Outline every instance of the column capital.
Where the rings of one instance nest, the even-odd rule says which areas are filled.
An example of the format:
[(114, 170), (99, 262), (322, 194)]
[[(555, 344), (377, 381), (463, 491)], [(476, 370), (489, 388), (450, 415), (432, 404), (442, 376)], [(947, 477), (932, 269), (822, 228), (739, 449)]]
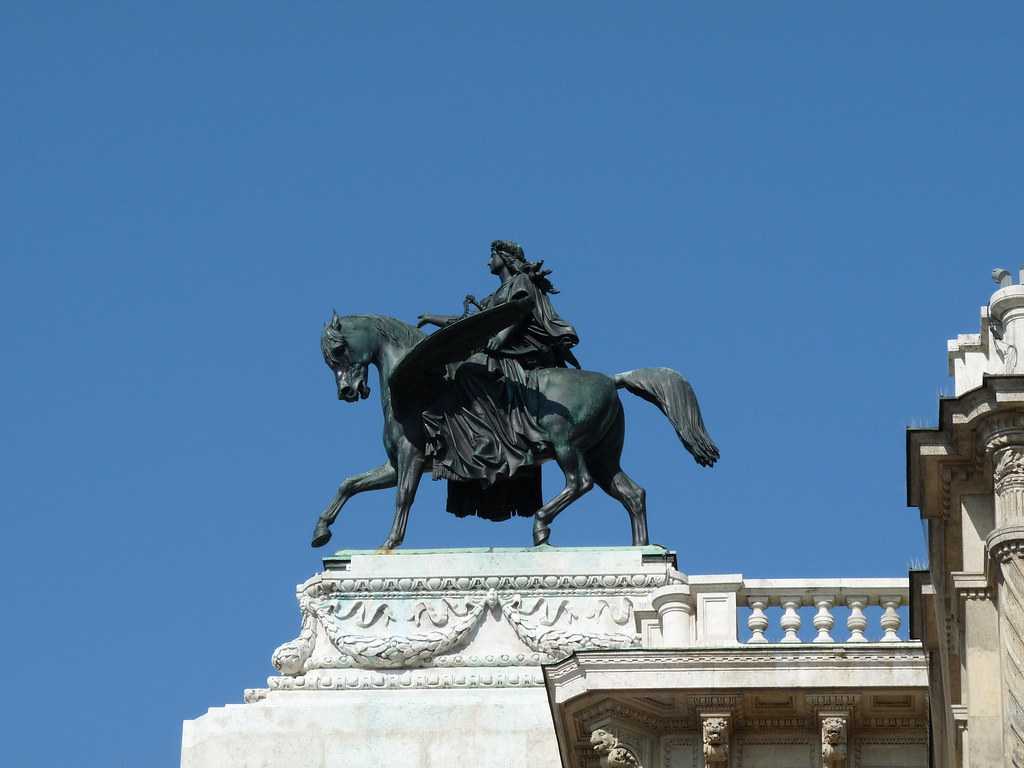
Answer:
[(1016, 446), (1024, 448), (1024, 411), (1014, 410), (1012, 411), (996, 412), (980, 421), (977, 432), (979, 445), (986, 455), (992, 455), (998, 451)]

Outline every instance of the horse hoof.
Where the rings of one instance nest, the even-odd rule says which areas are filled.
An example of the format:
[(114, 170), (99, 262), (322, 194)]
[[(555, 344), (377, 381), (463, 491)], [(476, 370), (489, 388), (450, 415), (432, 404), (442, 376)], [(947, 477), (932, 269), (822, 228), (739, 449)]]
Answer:
[(550, 536), (550, 528), (545, 525), (535, 525), (533, 531), (533, 540), (535, 546), (540, 546), (546, 543)]
[(322, 547), (330, 541), (332, 535), (327, 526), (321, 523), (317, 525), (310, 545), (314, 548)]

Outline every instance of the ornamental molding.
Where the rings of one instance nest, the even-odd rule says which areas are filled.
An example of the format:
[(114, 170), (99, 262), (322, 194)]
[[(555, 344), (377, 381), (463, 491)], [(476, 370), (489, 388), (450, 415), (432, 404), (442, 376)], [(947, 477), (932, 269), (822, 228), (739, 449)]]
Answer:
[[(959, 498), (962, 494), (975, 490), (982, 493), (986, 490), (983, 484), (978, 482), (981, 478), (978, 463), (956, 462), (943, 463), (939, 474), (941, 513), (943, 520), (959, 519)], [(970, 488), (973, 484), (977, 488)]]
[(992, 545), (990, 549), (990, 555), (1001, 564), (1007, 564), (1014, 560), (1019, 560), (1024, 559), (1024, 541), (1005, 541)]
[(692, 718), (663, 717), (636, 707), (617, 699), (605, 699), (598, 703), (587, 707), (573, 715), (578, 739), (585, 739), (597, 727), (605, 724), (611, 720), (629, 724), (659, 735), (667, 733), (697, 729), (697, 720)]
[(801, 648), (787, 647), (743, 646), (737, 648), (678, 650), (671, 651), (639, 649), (633, 652), (590, 654), (583, 652), (572, 659), (550, 668), (548, 674), (554, 681), (592, 668), (613, 667), (665, 670), (675, 667), (705, 666), (717, 669), (745, 669), (769, 666), (778, 667), (812, 665), (844, 666), (875, 665), (893, 666), (899, 664), (914, 668), (927, 668), (924, 651), (918, 641), (897, 643), (873, 643), (852, 647), (846, 646), (824, 651), (809, 644)]
[(699, 694), (689, 697), (689, 704), (696, 713), (712, 711), (728, 713), (733, 716), (740, 711), (744, 698), (742, 694), (713, 693), (709, 694)]
[(1024, 524), (1017, 524), (997, 528), (988, 535), (985, 544), (986, 550), (990, 558), (1001, 564), (1007, 564), (1014, 560), (1024, 559)]
[(908, 717), (865, 717), (857, 721), (858, 730), (865, 731), (891, 731), (895, 730), (918, 731), (926, 730), (928, 726), (928, 721), (922, 718)]
[(962, 600), (991, 600), (994, 596), (987, 577), (982, 573), (958, 572), (951, 572), (950, 577), (954, 593)]
[(573, 594), (585, 589), (589, 595), (617, 595), (623, 592), (645, 591), (666, 585), (672, 581), (668, 573), (545, 575), (442, 576), (406, 577), (351, 577), (343, 575), (346, 571), (336, 572), (328, 571), (312, 577), (297, 588), (298, 595), (307, 594), (314, 597), (324, 597), (335, 593), (356, 594), (369, 594), (376, 598), (391, 598), (422, 592), (453, 597), (462, 593), (495, 591), (499, 593), (512, 593), (532, 590), (553, 593), (565, 592)]
[(851, 712), (855, 711), (859, 705), (861, 700), (861, 694), (812, 694), (805, 697), (807, 704), (817, 712), (824, 710), (847, 710)]
[(269, 691), (320, 691), (384, 689), (464, 689), (487, 688), (535, 688), (544, 686), (543, 674), (539, 669), (524, 667), (515, 669), (483, 669), (463, 668), (451, 670), (391, 670), (381, 671), (359, 670), (317, 670), (297, 677), (287, 676), (271, 677), (267, 680)]

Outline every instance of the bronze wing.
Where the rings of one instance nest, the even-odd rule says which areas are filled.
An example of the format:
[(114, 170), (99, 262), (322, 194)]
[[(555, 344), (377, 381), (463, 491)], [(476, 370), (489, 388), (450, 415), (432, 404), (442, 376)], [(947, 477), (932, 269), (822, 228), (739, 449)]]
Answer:
[(441, 383), (443, 368), (447, 364), (461, 361), (483, 348), (489, 338), (517, 322), (530, 313), (530, 301), (507, 302), (463, 318), (439, 329), (422, 340), (401, 359), (390, 375), (389, 386), (396, 411), (422, 410), (432, 401)]

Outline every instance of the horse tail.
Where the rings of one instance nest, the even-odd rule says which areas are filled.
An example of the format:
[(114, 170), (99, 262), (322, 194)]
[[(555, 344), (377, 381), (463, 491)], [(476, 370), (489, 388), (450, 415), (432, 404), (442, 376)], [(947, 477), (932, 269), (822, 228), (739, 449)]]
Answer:
[(670, 421), (682, 443), (700, 465), (710, 467), (720, 458), (719, 450), (706, 431), (695, 392), (689, 383), (677, 372), (668, 368), (642, 368), (613, 375), (616, 388), (624, 388), (633, 394), (656, 405)]

